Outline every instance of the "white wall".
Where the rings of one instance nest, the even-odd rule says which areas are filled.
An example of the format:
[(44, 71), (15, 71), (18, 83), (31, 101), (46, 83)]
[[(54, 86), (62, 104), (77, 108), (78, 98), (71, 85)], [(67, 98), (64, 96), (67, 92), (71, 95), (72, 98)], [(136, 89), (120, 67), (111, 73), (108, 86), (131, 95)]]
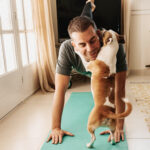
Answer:
[(150, 0), (132, 0), (131, 15), (131, 21), (130, 36), (130, 40), (129, 59), (129, 70), (142, 70), (146, 69), (145, 66), (146, 65), (150, 64), (150, 58), (149, 60), (150, 54)]
[(131, 0), (132, 2), (131, 10), (137, 10), (135, 11), (140, 10), (149, 10), (150, 8), (150, 0)]

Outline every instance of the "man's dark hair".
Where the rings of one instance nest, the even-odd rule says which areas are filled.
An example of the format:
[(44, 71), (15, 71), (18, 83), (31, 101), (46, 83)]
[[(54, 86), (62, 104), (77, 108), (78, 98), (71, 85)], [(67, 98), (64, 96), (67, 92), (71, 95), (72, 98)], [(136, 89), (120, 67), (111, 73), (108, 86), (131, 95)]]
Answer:
[(94, 21), (89, 18), (85, 16), (78, 16), (74, 18), (70, 21), (70, 22), (68, 26), (68, 32), (70, 37), (72, 36), (70, 35), (74, 32), (83, 32), (87, 30), (89, 26), (93, 26), (93, 28), (95, 28), (95, 24)]

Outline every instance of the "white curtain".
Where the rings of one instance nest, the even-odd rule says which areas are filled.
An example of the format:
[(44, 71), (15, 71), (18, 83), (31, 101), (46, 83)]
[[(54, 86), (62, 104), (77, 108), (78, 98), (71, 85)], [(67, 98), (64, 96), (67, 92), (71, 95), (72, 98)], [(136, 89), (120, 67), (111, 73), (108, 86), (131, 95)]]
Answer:
[(37, 61), (39, 80), (41, 89), (46, 92), (49, 91), (51, 92), (54, 91), (54, 83), (55, 69), (57, 57), (56, 56), (56, 52), (54, 35), (54, 31), (52, 21), (52, 12), (50, 4), (50, 0), (31, 0), (32, 2), (33, 18), (35, 31), (36, 35), (38, 51), (37, 49)]

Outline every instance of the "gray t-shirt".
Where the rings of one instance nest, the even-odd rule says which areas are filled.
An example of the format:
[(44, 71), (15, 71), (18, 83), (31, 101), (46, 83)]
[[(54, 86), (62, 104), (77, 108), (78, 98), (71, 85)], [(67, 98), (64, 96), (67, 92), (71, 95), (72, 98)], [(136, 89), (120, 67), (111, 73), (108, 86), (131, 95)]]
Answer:
[[(61, 45), (59, 51), (58, 62), (57, 60), (56, 71), (57, 73), (65, 75), (70, 76), (72, 69), (74, 69), (78, 72), (85, 75), (90, 76), (91, 76), (91, 73), (86, 71), (81, 59), (78, 54), (75, 53), (74, 48), (71, 43), (71, 40), (65, 40)], [(126, 57), (124, 50), (122, 45), (120, 43), (119, 48), (117, 55), (117, 59), (116, 70), (118, 72), (125, 71), (127, 70)]]

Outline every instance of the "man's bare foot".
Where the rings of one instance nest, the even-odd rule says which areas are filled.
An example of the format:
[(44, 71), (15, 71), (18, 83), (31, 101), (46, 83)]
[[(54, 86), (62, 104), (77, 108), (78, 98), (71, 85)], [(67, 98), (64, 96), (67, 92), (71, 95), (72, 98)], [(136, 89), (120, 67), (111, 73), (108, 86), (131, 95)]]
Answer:
[(94, 11), (96, 7), (94, 3), (96, 1), (94, 0), (87, 0), (86, 3), (91, 2), (92, 9), (92, 13)]

